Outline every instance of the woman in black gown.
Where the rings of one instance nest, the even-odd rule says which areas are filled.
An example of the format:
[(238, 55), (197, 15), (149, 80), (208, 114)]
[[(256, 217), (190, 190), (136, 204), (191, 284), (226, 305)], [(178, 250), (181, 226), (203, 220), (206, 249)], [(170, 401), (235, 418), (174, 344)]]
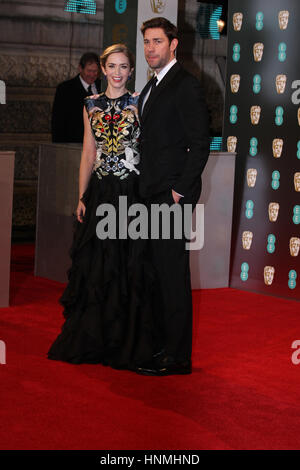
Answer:
[[(118, 237), (119, 203), (119, 196), (127, 196), (127, 206), (139, 202), (138, 197), (139, 154), (138, 141), (140, 131), (137, 113), (137, 97), (126, 90), (126, 83), (133, 70), (134, 63), (131, 53), (124, 44), (116, 44), (106, 49), (101, 57), (102, 70), (107, 79), (107, 89), (103, 94), (86, 97), (84, 111), (84, 139), (79, 178), (79, 201), (76, 213), (77, 218), (72, 247), (70, 251), (72, 264), (68, 274), (68, 284), (60, 300), (64, 308), (65, 323), (60, 334), (52, 345), (48, 353), (48, 358), (73, 363), (100, 363), (119, 369), (124, 368), (132, 370), (140, 363), (151, 359), (153, 352), (152, 304), (154, 283), (151, 266), (144, 255), (145, 241)], [(96, 233), (96, 228), (101, 218), (96, 213), (97, 207), (103, 203), (110, 204), (116, 209), (116, 238), (100, 239)], [(127, 226), (130, 221), (127, 216)]]

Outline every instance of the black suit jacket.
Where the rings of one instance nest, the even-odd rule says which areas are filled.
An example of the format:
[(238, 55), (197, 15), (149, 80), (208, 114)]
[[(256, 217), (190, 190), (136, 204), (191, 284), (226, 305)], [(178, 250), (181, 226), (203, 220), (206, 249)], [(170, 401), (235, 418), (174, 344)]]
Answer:
[[(58, 85), (56, 91), (52, 111), (52, 119), (51, 123), (52, 131), (52, 142), (65, 142), (82, 143), (84, 131), (83, 116), (84, 99), (88, 94), (82, 84), (78, 74), (77, 76)], [(95, 83), (99, 94), (101, 90), (101, 81), (97, 79)]]
[(141, 141), (140, 188), (141, 196), (148, 197), (169, 189), (173, 189), (178, 193), (185, 196), (185, 203), (191, 198), (195, 200), (200, 196), (201, 188), (201, 174), (207, 161), (209, 153), (209, 123), (208, 114), (202, 90), (197, 79), (182, 68), (177, 61), (164, 77), (146, 102), (142, 113), (142, 106), (143, 100), (151, 84), (151, 79), (142, 91), (139, 100), (139, 112), (141, 124)]

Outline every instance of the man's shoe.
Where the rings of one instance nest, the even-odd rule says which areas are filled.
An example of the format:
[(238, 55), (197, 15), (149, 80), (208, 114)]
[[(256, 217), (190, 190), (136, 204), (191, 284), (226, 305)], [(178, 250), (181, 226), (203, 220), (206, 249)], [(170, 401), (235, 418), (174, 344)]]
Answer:
[(173, 362), (164, 364), (162, 363), (158, 364), (153, 361), (143, 365), (139, 367), (137, 367), (136, 372), (143, 375), (161, 376), (174, 375), (178, 375), (191, 374), (192, 370), (190, 361), (178, 362)]

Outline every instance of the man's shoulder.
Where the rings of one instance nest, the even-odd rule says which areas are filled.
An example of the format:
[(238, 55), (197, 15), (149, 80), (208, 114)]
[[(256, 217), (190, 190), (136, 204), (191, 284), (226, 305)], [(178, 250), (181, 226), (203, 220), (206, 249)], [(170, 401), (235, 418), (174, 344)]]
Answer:
[(192, 83), (196, 83), (200, 84), (199, 79), (192, 73), (185, 68), (183, 66), (179, 65), (178, 74), (181, 80), (184, 80)]
[(62, 82), (58, 84), (57, 88), (62, 89), (69, 89), (77, 87), (80, 83), (79, 74), (78, 75), (72, 78)]

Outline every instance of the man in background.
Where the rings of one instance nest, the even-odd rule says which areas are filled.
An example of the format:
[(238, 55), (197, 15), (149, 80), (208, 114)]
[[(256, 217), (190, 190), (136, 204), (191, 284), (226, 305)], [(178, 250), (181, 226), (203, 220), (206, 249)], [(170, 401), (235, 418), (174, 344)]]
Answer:
[(101, 83), (99, 78), (100, 68), (100, 63), (98, 55), (91, 52), (86, 52), (81, 58), (79, 64), (79, 74), (75, 77), (59, 84), (56, 90), (52, 111), (52, 120), (51, 124), (52, 130), (52, 142), (63, 142), (82, 143), (84, 131), (83, 114), (84, 98), (90, 95), (101, 93)]

